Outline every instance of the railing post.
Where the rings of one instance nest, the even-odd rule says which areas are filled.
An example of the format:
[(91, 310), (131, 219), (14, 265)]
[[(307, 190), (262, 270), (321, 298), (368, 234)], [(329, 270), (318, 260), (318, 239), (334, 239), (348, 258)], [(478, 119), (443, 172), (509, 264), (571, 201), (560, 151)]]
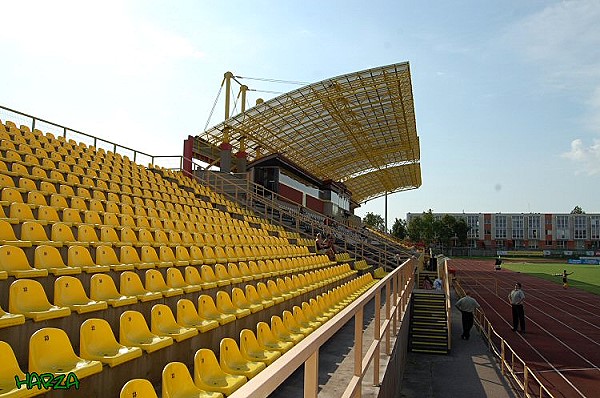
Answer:
[(505, 369), (505, 341), (503, 338), (501, 341), (501, 371), (502, 375), (505, 375), (506, 370)]
[[(390, 320), (391, 318), (391, 306), (390, 302), (392, 299), (392, 293), (390, 289), (391, 288), (390, 283), (390, 279), (388, 279), (385, 286), (386, 288), (386, 320)], [(391, 332), (389, 326), (386, 332), (386, 351), (387, 355), (391, 355)]]
[(381, 324), (381, 291), (382, 290), (378, 289), (375, 295), (375, 315), (374, 334), (374, 338), (379, 341), (375, 350), (373, 368), (373, 384), (378, 387), (379, 383), (379, 374), (380, 358)]
[(318, 392), (318, 364), (319, 350), (317, 349), (308, 359), (305, 363), (304, 376), (304, 398), (317, 398)]
[[(355, 328), (354, 361), (354, 376), (358, 377), (362, 379), (362, 361), (363, 353), (362, 355), (363, 343), (363, 316), (364, 306), (361, 306), (359, 310), (355, 313)], [(358, 385), (358, 389), (356, 392), (355, 397), (360, 398), (362, 393), (360, 383)]]
[(529, 369), (525, 363), (523, 363), (524, 369), (524, 379), (523, 383), (524, 393), (524, 397), (528, 397), (528, 393), (529, 375)]

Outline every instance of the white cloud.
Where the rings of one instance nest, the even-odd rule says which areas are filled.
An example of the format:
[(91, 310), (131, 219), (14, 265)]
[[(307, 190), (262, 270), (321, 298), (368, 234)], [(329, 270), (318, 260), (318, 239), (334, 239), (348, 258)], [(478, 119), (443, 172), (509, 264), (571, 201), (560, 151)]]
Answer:
[(4, 39), (19, 50), (26, 58), (33, 57), (51, 62), (58, 62), (75, 66), (88, 66), (127, 75), (145, 73), (158, 67), (167, 62), (183, 58), (199, 58), (203, 55), (189, 40), (129, 14), (124, 3), (107, 1), (99, 3), (75, 1), (29, 2), (7, 2), (3, 8), (4, 22), (0, 39)]
[(572, 161), (580, 166), (579, 172), (584, 172), (589, 175), (600, 174), (600, 139), (594, 139), (592, 144), (586, 147), (581, 139), (576, 139), (571, 142), (571, 148), (569, 152), (565, 152), (561, 156)]

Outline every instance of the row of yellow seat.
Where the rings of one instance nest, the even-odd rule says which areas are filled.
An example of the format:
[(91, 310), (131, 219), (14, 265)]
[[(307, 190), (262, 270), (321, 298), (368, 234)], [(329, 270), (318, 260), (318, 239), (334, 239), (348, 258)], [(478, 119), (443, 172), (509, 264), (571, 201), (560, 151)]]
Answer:
[[(148, 245), (143, 245), (138, 248), (131, 245), (123, 245), (118, 248), (119, 256), (111, 244), (120, 245), (114, 242), (89, 242), (85, 239), (81, 241), (24, 241), (4, 240), (0, 250), (0, 270), (15, 278), (32, 277), (43, 277), (49, 274), (58, 275), (72, 275), (82, 273), (93, 273), (139, 269), (160, 268), (208, 265), (218, 268), (228, 264), (229, 268), (237, 268), (239, 263), (240, 272), (244, 273), (251, 268), (254, 263), (259, 268), (284, 270), (288, 272), (299, 267), (314, 267), (330, 264), (326, 257), (310, 255), (304, 247), (289, 246), (271, 247), (238, 246), (225, 248), (205, 246), (201, 249), (197, 246), (177, 246), (173, 248), (166, 245), (155, 247)], [(33, 251), (33, 266), (31, 265), (23, 248), (33, 244), (37, 245)], [(64, 242), (68, 260), (65, 262), (59, 248)], [(95, 254), (93, 258), (87, 244), (93, 245)], [(29, 224), (24, 222), (23, 227), (27, 228)], [(34, 227), (39, 224), (31, 223)], [(15, 237), (3, 236), (11, 239)], [(250, 267), (246, 266), (249, 261)]]
[[(236, 308), (226, 292), (219, 292), (228, 302), (230, 309), (224, 312), (214, 305), (210, 296), (200, 295), (197, 310), (190, 300), (182, 299), (177, 302), (177, 321), (169, 307), (163, 304), (153, 305), (150, 329), (142, 314), (131, 310), (123, 312), (120, 317), (118, 343), (108, 321), (96, 318), (87, 319), (80, 327), (80, 356), (76, 355), (68, 336), (61, 328), (43, 328), (35, 332), (29, 339), (28, 372), (60, 374), (74, 373), (79, 379), (101, 372), (104, 364), (113, 367), (142, 356), (142, 351), (150, 353), (187, 339), (249, 314), (251, 309)], [(371, 286), (374, 281), (366, 274), (307, 302), (283, 312), (282, 317), (272, 316), (270, 326), (264, 322), (257, 323), (257, 334), (246, 328), (240, 332), (240, 346), (234, 339), (226, 338), (221, 341), (219, 363), (211, 350), (201, 349), (194, 355), (195, 377), (192, 384), (190, 374), (174, 383), (163, 383), (163, 394), (172, 397), (194, 385), (200, 389), (229, 395), (305, 337)], [(32, 396), (46, 391), (16, 385), (14, 376), (24, 381), (25, 376), (9, 344), (0, 340), (0, 389), (4, 396)], [(121, 396), (145, 396), (136, 383), (129, 382), (122, 388)], [(176, 370), (170, 364), (165, 367), (167, 375), (176, 378), (171, 372)], [(177, 374), (186, 376), (184, 369), (178, 366), (180, 370)]]
[[(106, 274), (99, 273), (92, 276), (90, 282), (90, 293), (88, 296), (79, 278), (67, 275), (59, 276), (54, 282), (54, 304), (50, 303), (42, 285), (34, 279), (17, 279), (9, 286), (9, 309), (7, 313), (0, 308), (0, 328), (24, 323), (26, 317), (38, 321), (68, 316), (73, 311), (84, 313), (106, 309), (108, 305), (116, 307), (154, 300), (221, 287), (264, 278), (273, 278), (278, 275), (265, 270), (256, 270), (252, 273), (236, 275), (233, 270), (238, 272), (235, 264), (230, 264), (229, 271), (222, 265), (218, 265), (215, 273), (211, 267), (204, 265), (199, 269), (189, 266), (185, 270), (185, 278), (178, 268), (168, 268), (166, 281), (161, 272), (154, 269), (145, 270), (145, 284), (136, 272), (124, 271), (120, 273), (120, 289), (118, 290), (112, 278)], [(231, 299), (225, 291), (218, 291), (216, 295), (217, 302), (216, 309), (220, 312), (226, 313), (232, 308), (242, 309), (250, 314), (250, 309), (273, 305), (354, 274), (346, 264), (333, 267), (267, 280), (266, 283), (260, 282), (255, 286), (251, 284), (245, 285), (246, 295), (240, 289), (234, 286)], [(214, 307), (211, 297), (204, 295), (203, 304)]]
[[(239, 346), (233, 338), (225, 338), (220, 341), (219, 362), (212, 350), (204, 349), (198, 350), (194, 357), (194, 365), (193, 378), (187, 367), (182, 362), (171, 362), (164, 367), (162, 374), (162, 396), (167, 398), (187, 396), (202, 397), (217, 397), (228, 396), (294, 346), (370, 287), (374, 282), (370, 275), (365, 275), (307, 302), (303, 302), (301, 306), (294, 306), (292, 311), (285, 310), (281, 317), (276, 315), (272, 316), (270, 325), (265, 322), (258, 322), (256, 333), (246, 328), (240, 332)], [(120, 398), (149, 397), (157, 397), (154, 387), (147, 379), (132, 379), (121, 388)]]

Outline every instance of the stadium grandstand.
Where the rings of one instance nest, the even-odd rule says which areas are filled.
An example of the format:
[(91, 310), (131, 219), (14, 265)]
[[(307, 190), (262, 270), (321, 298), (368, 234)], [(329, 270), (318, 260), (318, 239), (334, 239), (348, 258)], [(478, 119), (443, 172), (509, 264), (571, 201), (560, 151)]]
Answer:
[[(0, 397), (48, 396), (195, 397), (265, 397), (274, 392), (297, 369), (304, 368), (303, 395), (311, 398), (319, 394), (319, 349), (342, 327), (354, 320), (354, 350), (351, 374), (339, 396), (360, 396), (363, 389), (380, 396), (394, 395), (407, 351), (415, 272), (423, 269), (423, 254), (381, 233), (362, 227), (352, 211), (369, 199), (421, 186), (419, 139), (417, 135), (409, 63), (401, 63), (365, 70), (312, 83), (231, 116), (227, 98), (225, 121), (185, 140), (183, 157), (150, 155), (10, 108), (0, 107), (0, 352)], [(445, 268), (440, 266), (446, 294), (441, 294), (440, 343), (432, 350), (446, 354), (451, 346), (447, 315), (449, 291)], [(314, 246), (318, 232), (333, 237), (335, 256), (327, 256)], [(276, 184), (267, 185), (266, 170), (276, 170)], [(235, 75), (228, 73), (223, 81), (228, 94)], [(373, 314), (365, 315), (367, 305), (373, 306)]]

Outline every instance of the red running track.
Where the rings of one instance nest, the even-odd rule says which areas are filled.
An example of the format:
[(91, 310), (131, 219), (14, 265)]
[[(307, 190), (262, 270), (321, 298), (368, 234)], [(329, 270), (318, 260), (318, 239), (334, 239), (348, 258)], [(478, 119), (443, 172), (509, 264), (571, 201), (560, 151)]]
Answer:
[[(600, 397), (600, 296), (572, 288), (564, 289), (559, 284), (505, 269), (494, 270), (494, 260), (450, 259), (449, 266), (457, 270), (456, 277), (465, 290), (470, 290), (472, 295), (479, 303), (496, 332), (501, 335), (534, 372), (555, 397)], [(508, 301), (508, 295), (516, 282), (520, 282), (525, 295), (526, 334), (512, 332), (512, 316), (511, 307)]]

